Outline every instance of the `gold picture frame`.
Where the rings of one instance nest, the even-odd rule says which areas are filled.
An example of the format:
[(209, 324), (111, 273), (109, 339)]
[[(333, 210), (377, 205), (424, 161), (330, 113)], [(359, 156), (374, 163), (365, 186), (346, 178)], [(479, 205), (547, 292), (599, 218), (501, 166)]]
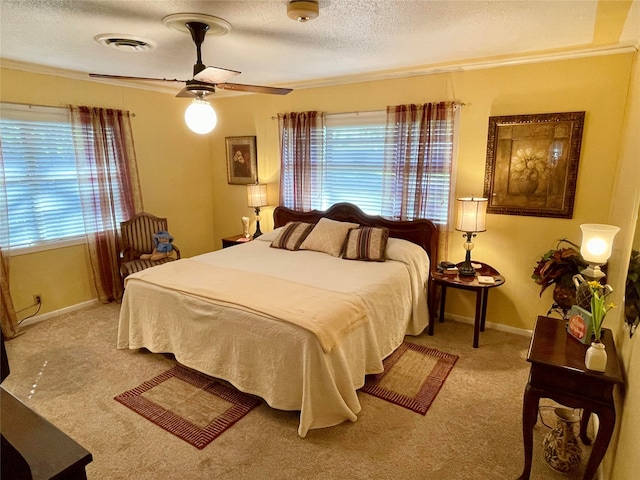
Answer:
[(489, 121), (484, 188), (484, 195), (488, 200), (487, 213), (562, 218), (572, 218), (585, 112), (557, 113), (489, 117)]
[(228, 184), (240, 185), (255, 184), (258, 178), (257, 169), (256, 136), (239, 136), (237, 137), (225, 137), (226, 147), (227, 164)]

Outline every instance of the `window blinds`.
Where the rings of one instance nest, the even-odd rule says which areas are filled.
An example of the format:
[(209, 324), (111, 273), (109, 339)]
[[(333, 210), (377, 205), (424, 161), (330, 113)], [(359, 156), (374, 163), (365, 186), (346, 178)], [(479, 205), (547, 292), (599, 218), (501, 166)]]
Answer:
[[(0, 108), (0, 145), (3, 158), (9, 225), (9, 240), (11, 249), (50, 244), (85, 236), (85, 223), (82, 212), (78, 179), (79, 173), (76, 164), (72, 128), (67, 108), (31, 106), (17, 104), (1, 103)], [(120, 191), (111, 192), (116, 199), (120, 199)], [(114, 133), (107, 130), (104, 134), (109, 139)], [(4, 245), (8, 243), (6, 238), (0, 238), (0, 244)], [(92, 175), (89, 171), (81, 175)], [(115, 186), (117, 191), (117, 182), (111, 182)], [(117, 175), (113, 170), (110, 175)]]

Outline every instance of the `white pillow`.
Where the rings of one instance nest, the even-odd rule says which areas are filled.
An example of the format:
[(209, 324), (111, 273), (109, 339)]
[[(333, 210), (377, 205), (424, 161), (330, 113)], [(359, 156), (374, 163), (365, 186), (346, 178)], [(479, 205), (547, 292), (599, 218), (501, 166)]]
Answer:
[(326, 218), (321, 218), (311, 232), (300, 246), (300, 250), (312, 250), (327, 253), (338, 258), (341, 254), (345, 240), (350, 229), (359, 228), (359, 224), (353, 223), (336, 221)]

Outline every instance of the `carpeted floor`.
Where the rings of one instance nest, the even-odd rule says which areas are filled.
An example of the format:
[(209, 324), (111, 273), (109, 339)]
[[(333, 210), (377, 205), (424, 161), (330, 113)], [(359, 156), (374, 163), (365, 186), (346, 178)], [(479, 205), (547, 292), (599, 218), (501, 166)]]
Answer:
[[(419, 479), (450, 480), (517, 479), (522, 469), (521, 411), (523, 390), (527, 380), (529, 365), (525, 360), (530, 339), (490, 329), (483, 333), (479, 349), (472, 349), (472, 326), (451, 321), (437, 325), (435, 336), (407, 337), (407, 341), (460, 356), (425, 416), (364, 393), (358, 394), (363, 408), (357, 422), (309, 432), (305, 440), (297, 436), (298, 414), (270, 409), (264, 402), (200, 451), (115, 401), (114, 397), (174, 367), (173, 357), (141, 351), (122, 351), (115, 348), (119, 304), (108, 304), (89, 308), (25, 327), (24, 334), (6, 343), (12, 373), (2, 385), (93, 453), (94, 461), (86, 467), (89, 480), (131, 479), (341, 479)], [(567, 476), (552, 471), (543, 460), (541, 449), (542, 438), (550, 430), (539, 421), (535, 429), (532, 480), (581, 479), (584, 465)], [(553, 422), (550, 408), (541, 411), (548, 425)], [(583, 447), (585, 459), (590, 451)]]

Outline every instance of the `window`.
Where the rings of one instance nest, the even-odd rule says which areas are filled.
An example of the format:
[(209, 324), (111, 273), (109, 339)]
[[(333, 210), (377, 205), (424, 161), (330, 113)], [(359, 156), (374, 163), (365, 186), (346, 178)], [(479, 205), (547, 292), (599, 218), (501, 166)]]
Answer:
[[(38, 107), (3, 103), (0, 118), (0, 137), (5, 177), (11, 248), (20, 248), (55, 243), (86, 236), (81, 206), (72, 130), (68, 111), (64, 108)], [(6, 244), (6, 239), (0, 239), (0, 243)], [(107, 135), (113, 134), (107, 130)]]
[[(411, 150), (406, 154), (407, 144), (396, 145), (394, 139), (402, 137), (387, 128), (387, 111), (326, 115), (322, 134), (310, 139), (310, 143), (315, 146), (311, 155), (309, 192), (302, 192), (311, 196), (311, 208), (323, 210), (338, 202), (348, 202), (358, 205), (365, 213), (399, 219), (403, 208), (411, 212), (423, 211), (422, 215), (441, 225), (448, 224), (453, 151), (452, 132), (453, 126), (451, 121), (435, 121), (429, 139), (429, 148), (434, 159), (427, 168), (420, 170), (414, 160), (423, 148), (417, 141), (411, 143)], [(283, 155), (285, 160), (281, 174), (285, 179), (291, 177), (296, 160), (294, 153), (287, 152), (288, 146), (283, 144)], [(295, 187), (293, 183), (284, 181), (282, 195), (286, 206), (291, 206)], [(417, 208), (415, 198), (418, 191), (428, 191), (428, 200), (421, 200), (427, 207)], [(390, 158), (404, 158), (406, 155), (413, 164), (411, 168), (395, 163)], [(418, 174), (429, 187), (417, 191)]]
[(359, 206), (365, 213), (378, 215), (383, 214), (383, 164), (384, 158), (386, 113), (382, 111), (368, 113), (327, 115), (325, 125), (325, 139), (324, 166), (322, 170), (322, 181), (321, 198), (317, 207), (323, 211), (338, 202), (349, 202)]

